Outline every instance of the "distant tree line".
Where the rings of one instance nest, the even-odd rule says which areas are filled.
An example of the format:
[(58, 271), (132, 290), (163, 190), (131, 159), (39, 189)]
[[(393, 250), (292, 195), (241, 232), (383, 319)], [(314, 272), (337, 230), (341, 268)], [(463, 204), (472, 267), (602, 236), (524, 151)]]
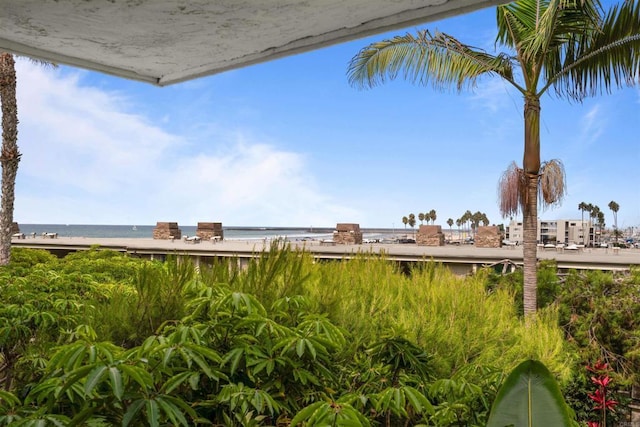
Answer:
[[(449, 226), (451, 228), (455, 222), (459, 230), (470, 230), (474, 233), (480, 225), (488, 226), (490, 222), (486, 214), (478, 211), (473, 213), (468, 209), (460, 218), (454, 221), (452, 218), (448, 218), (446, 222)], [(437, 214), (436, 210), (432, 209), (430, 211), (423, 213), (419, 213), (417, 217), (421, 224), (425, 221), (434, 225), (437, 218)], [(416, 214), (411, 213), (401, 218), (406, 230), (407, 225), (412, 228), (414, 228), (416, 224)]]

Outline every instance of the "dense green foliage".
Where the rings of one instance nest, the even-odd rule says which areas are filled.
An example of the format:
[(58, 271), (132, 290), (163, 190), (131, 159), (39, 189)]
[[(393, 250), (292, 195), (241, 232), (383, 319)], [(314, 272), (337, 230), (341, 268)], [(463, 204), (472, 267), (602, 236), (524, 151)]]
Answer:
[[(497, 279), (486, 272), (463, 278), (452, 275), (446, 268), (429, 262), (416, 265), (406, 274), (390, 261), (365, 254), (351, 261), (316, 262), (308, 253), (273, 247), (241, 269), (236, 259), (219, 259), (198, 269), (186, 258), (174, 257), (163, 263), (141, 260), (97, 248), (58, 259), (40, 251), (14, 249), (12, 264), (0, 269), (0, 357), (0, 425), (220, 425), (231, 426), (344, 425), (396, 425), (483, 426), (503, 377), (524, 359), (539, 359), (554, 373), (573, 404), (586, 387), (581, 365), (606, 351), (621, 355), (620, 379), (630, 379), (635, 369), (634, 323), (635, 300), (608, 302), (599, 288), (610, 290), (616, 281), (602, 273), (591, 295), (578, 287), (590, 287), (579, 274), (570, 275), (556, 284), (548, 298), (560, 300), (541, 311), (536, 320), (526, 325), (516, 311), (517, 280)], [(585, 322), (615, 321), (616, 332), (603, 330), (598, 353), (585, 341)], [(606, 306), (597, 315), (585, 308), (596, 301)], [(624, 279), (638, 286), (638, 274)], [(629, 315), (609, 313), (615, 306)]]

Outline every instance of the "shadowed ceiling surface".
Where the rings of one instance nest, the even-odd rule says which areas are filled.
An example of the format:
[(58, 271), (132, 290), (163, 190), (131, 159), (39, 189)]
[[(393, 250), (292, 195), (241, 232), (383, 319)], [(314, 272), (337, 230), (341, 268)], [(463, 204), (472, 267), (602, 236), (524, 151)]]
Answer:
[(94, 70), (162, 86), (220, 72), (398, 28), (405, 27), (475, 10), (505, 2), (497, 0), (2, 0), (0, 4), (0, 49), (32, 58)]

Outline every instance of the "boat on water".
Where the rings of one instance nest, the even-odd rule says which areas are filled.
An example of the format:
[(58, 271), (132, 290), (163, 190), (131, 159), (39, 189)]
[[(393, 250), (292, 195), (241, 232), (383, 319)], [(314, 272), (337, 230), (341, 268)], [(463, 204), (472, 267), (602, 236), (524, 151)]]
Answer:
[(137, 226), (135, 225), (133, 225), (132, 230), (135, 231), (137, 230)]

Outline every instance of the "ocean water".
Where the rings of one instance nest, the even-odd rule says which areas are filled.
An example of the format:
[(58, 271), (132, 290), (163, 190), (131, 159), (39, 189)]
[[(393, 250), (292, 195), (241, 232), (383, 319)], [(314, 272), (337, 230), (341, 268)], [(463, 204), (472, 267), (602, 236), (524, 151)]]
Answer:
[[(57, 224), (24, 224), (19, 224), (20, 232), (29, 235), (35, 232), (38, 236), (44, 233), (57, 233), (62, 237), (112, 238), (152, 238), (155, 225), (105, 225)], [(292, 240), (308, 238), (322, 239), (332, 237), (333, 228), (294, 228), (272, 227), (223, 227), (224, 238), (230, 240), (247, 240), (282, 237), (286, 237)], [(183, 236), (193, 236), (196, 232), (196, 226), (179, 226)]]

